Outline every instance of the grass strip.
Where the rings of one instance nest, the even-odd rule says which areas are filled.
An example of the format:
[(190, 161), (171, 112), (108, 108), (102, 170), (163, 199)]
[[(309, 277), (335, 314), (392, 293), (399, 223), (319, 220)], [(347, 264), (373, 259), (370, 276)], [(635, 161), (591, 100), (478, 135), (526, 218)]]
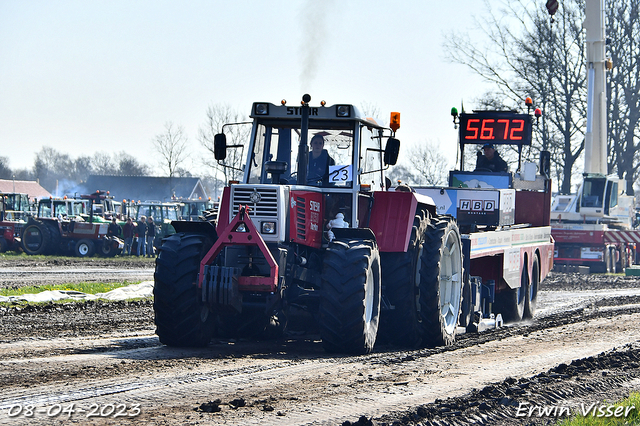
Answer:
[(640, 425), (640, 393), (636, 392), (632, 392), (628, 398), (614, 404), (605, 402), (598, 404), (585, 403), (578, 409), (578, 413), (572, 417), (556, 424), (558, 426), (595, 426)]
[(132, 282), (124, 281), (125, 282), (102, 283), (86, 282), (62, 284), (34, 286), (28, 286), (17, 288), (4, 288), (0, 289), (0, 296), (16, 296), (26, 294), (36, 294), (45, 291), (51, 291), (55, 290), (64, 291), (76, 291), (89, 294), (104, 293), (118, 288), (140, 283), (141, 281)]

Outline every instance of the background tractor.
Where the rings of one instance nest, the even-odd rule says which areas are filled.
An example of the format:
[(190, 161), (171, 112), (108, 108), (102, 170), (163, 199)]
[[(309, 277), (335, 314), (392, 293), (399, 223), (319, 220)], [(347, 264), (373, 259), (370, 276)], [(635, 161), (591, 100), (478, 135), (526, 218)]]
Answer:
[(22, 232), (22, 244), (24, 252), (30, 255), (64, 253), (70, 253), (79, 257), (89, 257), (96, 253), (106, 257), (112, 257), (120, 253), (123, 247), (123, 240), (117, 237), (107, 236), (109, 222), (98, 216), (94, 216), (93, 203), (108, 196), (102, 191), (98, 191), (92, 194), (82, 195), (77, 198), (52, 198), (39, 201), (36, 214), (29, 219)]

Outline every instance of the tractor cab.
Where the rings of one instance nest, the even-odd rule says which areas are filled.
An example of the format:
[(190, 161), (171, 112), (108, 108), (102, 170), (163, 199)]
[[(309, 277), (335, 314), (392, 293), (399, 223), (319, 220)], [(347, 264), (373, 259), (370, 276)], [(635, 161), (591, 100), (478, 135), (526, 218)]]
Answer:
[(31, 205), (27, 194), (23, 193), (0, 193), (0, 199), (3, 205), (2, 211), (2, 216), (0, 220), (25, 222), (31, 214)]
[[(284, 241), (288, 232), (292, 238), (300, 235), (301, 241), (314, 246), (319, 246), (320, 237), (327, 222), (338, 217), (355, 228), (365, 219), (358, 206), (370, 206), (372, 191), (385, 191), (384, 170), (397, 161), (399, 141), (394, 138), (395, 130), (387, 128), (375, 120), (364, 116), (355, 106), (343, 104), (327, 106), (323, 100), (319, 106), (313, 107), (303, 100), (303, 106), (288, 106), (284, 100), (280, 105), (268, 103), (253, 103), (251, 115), (253, 122), (242, 181), (228, 187), (231, 203), (222, 203), (218, 222), (225, 227), (238, 212), (241, 205), (249, 207), (249, 213), (260, 228), (263, 224), (272, 234), (263, 236), (266, 241)], [(287, 230), (285, 205), (294, 210), (316, 208), (307, 212), (305, 223), (294, 224)], [(244, 146), (227, 146), (224, 133), (215, 137), (215, 157), (220, 161), (225, 160), (228, 149), (237, 149)], [(299, 214), (290, 212), (292, 220)], [(399, 126), (399, 114), (394, 113), (397, 121)]]

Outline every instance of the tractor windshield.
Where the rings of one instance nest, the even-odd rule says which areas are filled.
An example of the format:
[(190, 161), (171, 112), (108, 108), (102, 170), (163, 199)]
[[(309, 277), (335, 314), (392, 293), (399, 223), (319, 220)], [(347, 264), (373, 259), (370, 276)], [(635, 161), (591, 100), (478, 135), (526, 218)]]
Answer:
[(27, 194), (15, 193), (9, 193), (7, 194), (0, 194), (4, 198), (5, 210), (5, 219), (14, 221), (21, 220), (26, 220), (28, 215), (30, 214), (30, 206)]
[(136, 206), (138, 211), (133, 215), (134, 219), (139, 220), (143, 215), (146, 218), (153, 217), (154, 222), (161, 223), (166, 220), (170, 221), (178, 219), (178, 204), (143, 204)]
[[(298, 148), (301, 136), (298, 122), (298, 127), (286, 127), (280, 122), (273, 126), (262, 124), (258, 124), (254, 147), (249, 164), (248, 183), (265, 183), (296, 184), (298, 168)], [(340, 130), (310, 127), (308, 135), (309, 153), (307, 165), (307, 184), (314, 186), (335, 186), (349, 188), (353, 186), (354, 175), (353, 164), (354, 130), (346, 129)]]

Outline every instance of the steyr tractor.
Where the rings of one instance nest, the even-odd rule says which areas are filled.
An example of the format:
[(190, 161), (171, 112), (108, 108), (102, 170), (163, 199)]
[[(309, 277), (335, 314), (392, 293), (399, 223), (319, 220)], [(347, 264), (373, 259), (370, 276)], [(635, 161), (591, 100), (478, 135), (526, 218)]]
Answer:
[(431, 198), (414, 192), (389, 191), (384, 170), (396, 163), (400, 144), (395, 135), (399, 125), (400, 113), (391, 113), (390, 129), (363, 115), (351, 104), (309, 106), (310, 96), (305, 94), (299, 106), (254, 103), (250, 115), (253, 121), (249, 145), (227, 145), (225, 133), (215, 135), (215, 158), (223, 163), (229, 149), (247, 149), (242, 182), (231, 182), (223, 191), (217, 222), (173, 222), (176, 233), (164, 239), (156, 262), (154, 298), (155, 321), (160, 342), (170, 346), (206, 346), (214, 336), (223, 338), (267, 331), (300, 330), (318, 332), (326, 351), (359, 354), (371, 352), (378, 337), (405, 347), (420, 347), (453, 343), (461, 309), (463, 274), (461, 235), (452, 217), (438, 214)]

